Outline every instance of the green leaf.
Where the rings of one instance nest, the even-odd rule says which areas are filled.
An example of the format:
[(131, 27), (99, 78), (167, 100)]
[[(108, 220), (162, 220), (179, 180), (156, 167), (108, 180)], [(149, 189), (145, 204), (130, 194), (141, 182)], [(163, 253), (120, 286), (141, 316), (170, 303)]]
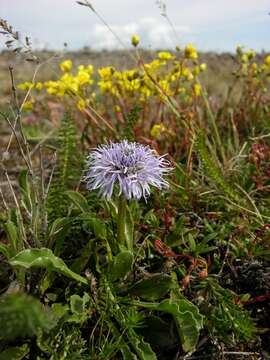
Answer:
[(151, 278), (141, 280), (136, 283), (129, 289), (129, 293), (141, 297), (142, 299), (152, 301), (157, 300), (161, 298), (168, 293), (170, 289), (172, 289), (174, 283), (170, 275), (164, 274), (156, 274), (150, 277)]
[(114, 220), (118, 219), (117, 218), (118, 209), (117, 205), (114, 201), (110, 199), (111, 200), (104, 200), (104, 205), (110, 215), (110, 217)]
[(30, 191), (30, 187), (28, 179), (28, 171), (27, 169), (23, 169), (20, 173), (18, 179), (19, 185), (21, 190), (27, 193), (31, 192)]
[(44, 295), (48, 288), (50, 288), (52, 284), (55, 279), (56, 275), (56, 274), (51, 272), (49, 273), (45, 273), (42, 279), (40, 280), (39, 285), (39, 289), (41, 294)]
[(139, 335), (132, 329), (128, 331), (128, 335), (127, 335), (132, 347), (133, 347), (137, 354), (140, 360), (157, 360), (156, 356), (151, 347), (149, 343), (145, 342), (142, 336)]
[[(137, 356), (132, 352), (121, 333), (119, 331), (117, 327), (111, 321), (109, 325), (115, 340), (116, 338), (117, 340), (117, 345), (113, 347), (115, 348), (113, 350), (115, 351), (117, 347), (118, 347), (122, 354), (123, 358), (123, 360), (138, 360)], [(108, 358), (108, 354), (104, 354), (106, 357), (103, 356), (104, 359)], [(105, 347), (107, 346), (106, 344)]]
[(19, 239), (17, 226), (10, 220), (9, 220), (5, 223), (4, 228), (6, 233), (10, 244), (11, 249), (10, 250), (12, 255), (15, 255), (19, 249)]
[(57, 138), (57, 160), (52, 180), (50, 186), (48, 196), (46, 201), (49, 223), (58, 218), (66, 216), (70, 207), (70, 198), (66, 195), (66, 191), (74, 189), (80, 179), (82, 167), (81, 155), (77, 150), (77, 133), (74, 122), (69, 113), (65, 113), (63, 117)]
[(123, 360), (138, 360), (137, 356), (133, 353), (131, 351), (127, 345), (125, 344), (123, 344), (120, 349), (123, 357)]
[(227, 183), (222, 172), (220, 168), (217, 164), (213, 156), (209, 150), (206, 144), (205, 135), (202, 131), (198, 137), (197, 142), (197, 148), (198, 154), (207, 174), (211, 180), (215, 182), (218, 187), (230, 198), (235, 201), (239, 201), (239, 196), (231, 186), (229, 183)]
[(74, 313), (78, 315), (82, 315), (85, 312), (87, 303), (89, 303), (90, 297), (87, 293), (84, 293), (84, 296), (81, 298), (79, 295), (75, 294), (70, 297), (70, 303), (71, 311)]
[(0, 360), (21, 360), (28, 354), (29, 350), (29, 348), (27, 344), (25, 344), (19, 347), (11, 347), (7, 349), (0, 353)]
[(191, 352), (196, 349), (196, 345), (199, 339), (200, 331), (203, 327), (203, 316), (199, 312), (198, 308), (193, 304), (186, 299), (185, 298), (173, 300), (167, 299), (159, 303), (154, 303), (134, 302), (133, 304), (149, 309), (168, 313), (172, 315), (177, 326), (183, 349), (186, 352)]
[(62, 274), (75, 280), (83, 283), (87, 285), (88, 284), (87, 279), (83, 277), (69, 269), (62, 259), (55, 256), (51, 250), (46, 248), (42, 248), (40, 249), (31, 249), (23, 250), (10, 260), (10, 264), (13, 266), (18, 266), (22, 267), (26, 269), (30, 269), (31, 267), (35, 267), (44, 268), (48, 271), (54, 271)]
[(70, 267), (72, 271), (74, 271), (77, 273), (79, 273), (86, 267), (87, 263), (88, 263), (93, 251), (92, 252), (93, 246), (93, 242), (91, 239), (81, 250), (81, 252), (78, 258), (76, 258)]
[(81, 194), (79, 192), (73, 191), (69, 190), (71, 191), (66, 191), (66, 193), (69, 198), (77, 208), (83, 212), (89, 212), (89, 208), (88, 203), (85, 197)]
[(56, 219), (55, 219), (50, 227), (48, 236), (51, 238), (52, 237), (54, 237), (60, 233), (66, 226), (70, 221), (68, 218), (58, 218)]
[(196, 249), (196, 252), (198, 252), (198, 254), (204, 254), (215, 250), (219, 247), (215, 246), (201, 246), (200, 248), (199, 244)]
[(88, 305), (90, 300), (90, 296), (86, 293), (83, 294), (85, 295), (81, 298), (79, 295), (75, 294), (70, 297), (70, 307), (72, 314), (67, 321), (70, 322), (74, 322), (80, 324), (81, 324), (88, 320), (88, 319), (90, 315), (89, 306), (86, 305)]
[(79, 315), (83, 314), (84, 310), (84, 304), (83, 300), (79, 295), (75, 294), (73, 295), (72, 295), (70, 299), (70, 303), (71, 311), (76, 314)]
[(9, 258), (9, 251), (8, 246), (2, 243), (0, 243), (0, 253), (1, 253), (7, 258)]
[(106, 227), (103, 221), (102, 221), (95, 217), (91, 217), (93, 218), (89, 219), (90, 225), (91, 226), (95, 236), (99, 239), (104, 240), (105, 240), (107, 236), (107, 232)]
[(132, 269), (133, 259), (133, 254), (129, 251), (125, 251), (121, 252), (114, 258), (113, 263), (110, 269), (110, 274), (112, 281), (113, 281), (124, 278), (127, 274)]
[(196, 250), (196, 243), (194, 238), (192, 234), (190, 232), (187, 237), (188, 237), (188, 241), (190, 250), (193, 252), (197, 251)]
[(94, 233), (95, 237), (102, 240), (106, 240), (107, 236), (107, 230), (105, 222), (96, 217), (95, 214), (89, 213), (88, 211), (87, 215), (85, 212), (84, 214), (80, 216), (80, 219), (84, 221), (84, 227), (85, 225), (87, 231), (90, 231)]
[(63, 317), (69, 312), (69, 308), (68, 304), (58, 303), (53, 303), (51, 307), (53, 313), (56, 318), (59, 319)]
[(25, 169), (20, 172), (18, 180), (20, 188), (20, 190), (22, 194), (22, 201), (23, 205), (28, 212), (31, 213), (32, 211), (32, 196), (31, 187), (29, 183), (28, 176), (28, 170)]
[(200, 331), (203, 327), (203, 316), (199, 312), (198, 308), (192, 303), (185, 299), (180, 299), (176, 301), (178, 308), (178, 313), (174, 315), (174, 319), (177, 325), (178, 331), (180, 336), (183, 349), (186, 352), (191, 352), (195, 350), (200, 335)]
[(52, 249), (54, 245), (55, 243), (54, 251), (55, 255), (61, 254), (60, 253), (63, 245), (68, 229), (68, 225), (70, 224), (71, 220), (68, 218), (58, 218), (54, 220), (49, 229), (48, 236), (47, 235), (48, 240), (46, 246), (47, 247), (51, 249)]
[(40, 328), (42, 331), (50, 330), (55, 324), (55, 320), (47, 307), (47, 309), (36, 299), (28, 295), (21, 293), (13, 293), (1, 297), (0, 302), (0, 324), (5, 325), (0, 327), (0, 339), (8, 340), (12, 340), (18, 337), (23, 337), (36, 335)]
[(157, 347), (161, 350), (165, 350), (165, 352), (168, 348), (172, 348), (177, 346), (178, 341), (177, 334), (175, 334), (174, 328), (172, 322), (163, 320), (160, 316), (150, 315), (149, 317), (145, 317), (143, 325), (139, 330), (144, 337), (152, 346)]
[(147, 224), (148, 224), (154, 227), (158, 227), (159, 225), (159, 220), (156, 215), (155, 213), (155, 209), (152, 209), (148, 211), (144, 216), (144, 223)]

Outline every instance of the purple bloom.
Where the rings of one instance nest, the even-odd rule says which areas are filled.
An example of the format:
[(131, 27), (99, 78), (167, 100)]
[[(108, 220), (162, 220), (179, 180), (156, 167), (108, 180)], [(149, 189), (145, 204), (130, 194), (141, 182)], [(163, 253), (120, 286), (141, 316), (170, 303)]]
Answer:
[(87, 162), (89, 169), (85, 177), (87, 184), (87, 188), (91, 190), (96, 189), (100, 189), (100, 194), (109, 200), (112, 196), (115, 187), (118, 189), (119, 193), (124, 195), (126, 199), (134, 198), (139, 199), (143, 196), (145, 200), (150, 194), (150, 185), (160, 189), (168, 187), (168, 182), (163, 179), (163, 175), (167, 173), (171, 170), (169, 162), (162, 156), (158, 156), (155, 151), (144, 145), (134, 142), (129, 142), (125, 140), (118, 143), (112, 143), (105, 145), (99, 147), (90, 152)]

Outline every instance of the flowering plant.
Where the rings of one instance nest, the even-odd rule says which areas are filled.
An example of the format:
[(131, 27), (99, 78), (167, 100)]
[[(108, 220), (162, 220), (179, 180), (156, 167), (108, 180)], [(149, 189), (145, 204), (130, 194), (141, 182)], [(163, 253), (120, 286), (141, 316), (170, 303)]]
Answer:
[(150, 147), (134, 142), (124, 140), (118, 143), (112, 143), (98, 147), (91, 152), (87, 160), (88, 169), (85, 178), (88, 190), (100, 189), (100, 194), (108, 200), (112, 198), (115, 187), (118, 189), (119, 202), (118, 209), (118, 238), (120, 245), (126, 244), (129, 250), (133, 250), (133, 241), (128, 241), (126, 236), (127, 208), (126, 200), (134, 199), (138, 200), (143, 197), (145, 201), (150, 194), (150, 185), (159, 189), (168, 188), (168, 183), (162, 176), (171, 171), (170, 163), (162, 156), (158, 156)]
[(171, 169), (167, 160), (162, 156), (158, 156), (153, 149), (135, 142), (129, 142), (125, 140), (119, 143), (112, 143), (98, 147), (90, 153), (87, 162), (89, 169), (85, 178), (89, 190), (100, 189), (100, 194), (109, 199), (111, 198), (115, 187), (117, 186), (119, 190), (119, 195), (123, 195), (128, 200), (133, 198), (138, 200), (143, 197), (145, 201), (150, 194), (150, 185), (161, 189), (167, 187), (169, 183), (163, 177), (164, 174), (168, 173)]

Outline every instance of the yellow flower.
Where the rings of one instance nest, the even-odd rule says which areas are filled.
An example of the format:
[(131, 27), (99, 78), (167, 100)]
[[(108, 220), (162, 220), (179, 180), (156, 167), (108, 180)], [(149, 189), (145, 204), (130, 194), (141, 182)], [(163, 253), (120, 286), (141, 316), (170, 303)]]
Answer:
[(114, 111), (117, 112), (121, 112), (121, 109), (119, 105), (115, 105), (114, 107)]
[(251, 66), (252, 66), (253, 71), (257, 71), (258, 69), (258, 64), (255, 62), (253, 62)]
[(162, 124), (155, 124), (152, 128), (150, 133), (153, 138), (158, 139), (159, 139), (161, 135), (165, 132), (166, 132), (166, 127)]
[(182, 75), (187, 81), (191, 81), (195, 78), (194, 77), (191, 71), (188, 67), (185, 67), (182, 71)]
[(45, 88), (46, 88), (48, 94), (55, 95), (56, 95), (59, 89), (59, 86), (57, 81), (48, 81), (44, 83)]
[(248, 58), (250, 60), (255, 57), (256, 54), (254, 50), (249, 50), (249, 52), (248, 50), (246, 54)]
[(90, 84), (91, 82), (89, 73), (85, 70), (79, 70), (76, 78), (78, 81), (79, 85), (82, 85), (80, 86), (87, 84), (87, 83)]
[(34, 87), (34, 83), (30, 82), (23, 82), (25, 83), (20, 83), (18, 86), (18, 88), (22, 90), (27, 91), (33, 88)]
[(77, 103), (76, 105), (77, 107), (80, 111), (84, 110), (87, 106), (88, 105), (86, 100), (82, 99), (80, 99)]
[(134, 47), (138, 47), (136, 46), (138, 45), (140, 41), (140, 37), (139, 36), (134, 34), (133, 36), (132, 34), (131, 41), (131, 42)]
[(245, 76), (248, 74), (248, 64), (247, 63), (243, 63), (242, 66), (241, 71), (242, 69), (242, 75)]
[(140, 90), (140, 92), (143, 96), (144, 97), (148, 98), (152, 95), (152, 91), (149, 87), (145, 86), (142, 86)]
[(189, 59), (197, 59), (198, 57), (198, 56), (197, 52), (195, 48), (192, 44), (188, 44), (185, 48), (184, 53), (186, 58)]
[(112, 95), (113, 95), (118, 98), (120, 97), (120, 95), (118, 90), (114, 85), (111, 89), (111, 91)]
[(195, 96), (200, 96), (202, 92), (202, 89), (200, 84), (196, 83), (193, 88)]
[(261, 71), (264, 72), (268, 71), (268, 66), (265, 64), (264, 63), (261, 67)]
[(99, 87), (102, 92), (109, 92), (112, 88), (113, 85), (111, 81), (99, 81), (98, 84)]
[(172, 96), (173, 94), (172, 89), (171, 91), (170, 83), (166, 80), (161, 80), (158, 82), (159, 86), (159, 93), (160, 97), (164, 100), (164, 96), (166, 95), (168, 96)]
[(123, 86), (122, 87), (126, 90), (131, 91), (135, 91), (139, 89), (140, 87), (140, 80), (138, 79), (133, 79), (135, 80), (128, 81), (128, 80), (122, 83)]
[(167, 77), (169, 82), (175, 82), (178, 78), (179, 80), (180, 74), (180, 72), (176, 72), (172, 74), (167, 75), (169, 76)]
[(78, 68), (78, 73), (81, 72), (86, 72), (91, 76), (94, 70), (94, 69), (93, 65), (90, 64), (85, 67), (84, 65), (79, 65)]
[(63, 95), (68, 92), (77, 93), (79, 89), (79, 85), (77, 79), (72, 76), (71, 74), (65, 73), (60, 79), (59, 86), (60, 90), (59, 94), (60, 96)]
[(92, 75), (94, 71), (94, 69), (93, 65), (90, 64), (86, 67), (86, 71), (90, 74), (88, 75)]
[(85, 70), (85, 66), (83, 65), (79, 65), (78, 67), (78, 71), (84, 71)]
[(33, 109), (34, 101), (35, 100), (29, 100), (31, 101), (26, 101), (23, 103), (22, 110), (27, 111), (31, 111)]
[(162, 60), (168, 60), (173, 59), (176, 57), (174, 56), (169, 52), (159, 52), (158, 54), (158, 58)]
[(265, 57), (265, 64), (270, 65), (270, 55), (269, 55)]
[(241, 60), (243, 63), (247, 63), (249, 60), (249, 59), (246, 53), (245, 53), (241, 56)]
[(100, 76), (103, 80), (107, 80), (111, 78), (115, 71), (113, 67), (109, 66), (108, 67), (104, 67), (99, 69), (98, 72)]
[(35, 88), (35, 89), (40, 91), (43, 87), (43, 84), (40, 82), (35, 83), (31, 82), (23, 82), (25, 83), (20, 83), (18, 86), (19, 89), (27, 91), (31, 89)]
[(40, 82), (37, 82), (35, 85), (35, 89), (39, 90), (38, 91), (42, 90), (43, 86), (44, 85)]
[(166, 63), (165, 61), (161, 61), (158, 59), (156, 59), (151, 62), (147, 64), (145, 64), (145, 68), (148, 70), (153, 71), (153, 72), (158, 70), (161, 66), (165, 65)]
[(207, 65), (205, 63), (201, 63), (203, 64), (200, 64), (200, 69), (201, 71), (205, 71), (207, 69)]
[(186, 92), (186, 88), (182, 87), (181, 86), (178, 90), (177, 88), (177, 92), (180, 94), (185, 94)]
[(194, 76), (198, 76), (200, 72), (200, 67), (199, 66), (195, 66), (193, 72)]
[(64, 72), (69, 72), (72, 68), (73, 64), (71, 60), (66, 60), (64, 61), (59, 65), (60, 69)]

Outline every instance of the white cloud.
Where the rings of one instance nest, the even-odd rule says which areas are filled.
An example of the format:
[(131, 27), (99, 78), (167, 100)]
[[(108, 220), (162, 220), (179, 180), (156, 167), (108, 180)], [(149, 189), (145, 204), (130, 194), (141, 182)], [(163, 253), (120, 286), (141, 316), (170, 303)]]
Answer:
[[(158, 19), (150, 17), (144, 17), (137, 22), (120, 25), (111, 25), (111, 28), (115, 34), (119, 37), (124, 44), (130, 45), (130, 39), (133, 34), (139, 35), (142, 40), (141, 45), (148, 47), (150, 46), (154, 48), (165, 48), (175, 46), (176, 42), (174, 31), (169, 24), (166, 24), (163, 19)], [(99, 24), (95, 24), (91, 37), (91, 47), (102, 49), (107, 48), (105, 49), (121, 48), (121, 45), (114, 35), (109, 30), (105, 25)], [(183, 38), (185, 35), (190, 33), (190, 29), (186, 26), (176, 26), (175, 31), (179, 34), (179, 38)]]
[[(148, 47), (173, 47), (178, 43), (182, 45), (188, 42), (193, 42), (201, 49), (232, 49), (238, 43), (244, 43), (248, 46), (259, 48), (269, 48), (269, 22), (270, 0), (165, 0), (167, 7), (167, 12), (176, 29), (177, 38), (165, 18), (161, 16), (155, 0), (90, 0), (96, 9), (110, 25), (128, 47), (130, 43), (130, 36), (134, 33), (138, 33), (141, 38), (141, 45)], [(15, 28), (30, 36), (33, 40), (38, 39), (40, 43), (46, 43), (52, 48), (61, 48), (64, 42), (68, 43), (70, 48), (77, 48), (87, 45), (97, 49), (119, 47), (118, 43), (114, 37), (100, 21), (95, 14), (85, 7), (77, 5), (75, 0), (0, 0), (1, 17), (7, 19)]]
[(248, 18), (256, 16), (267, 16), (270, 9), (270, 5), (269, 0), (256, 0), (258, 1), (250, 0), (196, 0), (184, 1), (166, 0), (168, 13), (176, 23), (177, 22), (198, 26), (215, 24), (219, 23), (228, 24), (234, 21), (238, 21), (245, 22)]

